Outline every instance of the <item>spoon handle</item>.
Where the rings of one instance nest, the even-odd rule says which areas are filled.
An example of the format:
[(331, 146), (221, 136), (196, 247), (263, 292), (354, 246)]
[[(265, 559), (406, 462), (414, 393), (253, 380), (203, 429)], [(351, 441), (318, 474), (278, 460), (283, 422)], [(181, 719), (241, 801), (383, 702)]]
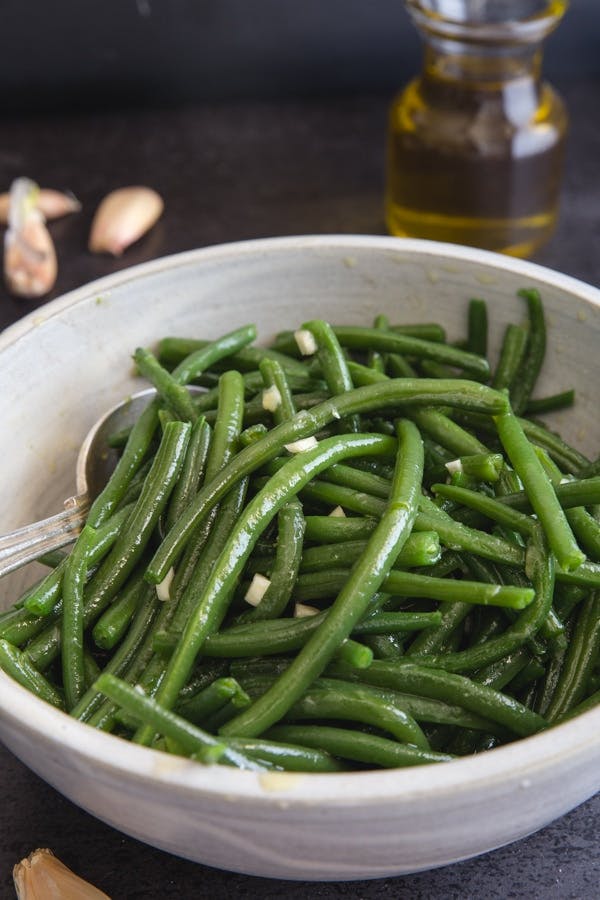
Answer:
[(89, 506), (89, 496), (85, 493), (66, 499), (64, 511), (43, 520), (20, 528), (0, 537), (0, 577), (32, 561), (47, 552), (61, 547), (73, 541), (83, 526)]

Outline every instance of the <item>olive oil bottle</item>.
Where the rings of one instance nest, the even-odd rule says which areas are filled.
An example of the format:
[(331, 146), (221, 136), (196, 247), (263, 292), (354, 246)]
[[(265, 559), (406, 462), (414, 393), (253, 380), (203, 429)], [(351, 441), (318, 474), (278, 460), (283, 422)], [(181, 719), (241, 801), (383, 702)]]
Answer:
[(555, 91), (541, 80), (541, 42), (561, 19), (567, 3), (558, 0), (407, 0), (407, 7), (425, 42), (423, 71), (397, 97), (390, 108), (386, 197), (386, 224), (391, 234), (468, 244), (523, 257), (529, 256), (550, 237), (557, 219), (567, 121), (563, 103)]

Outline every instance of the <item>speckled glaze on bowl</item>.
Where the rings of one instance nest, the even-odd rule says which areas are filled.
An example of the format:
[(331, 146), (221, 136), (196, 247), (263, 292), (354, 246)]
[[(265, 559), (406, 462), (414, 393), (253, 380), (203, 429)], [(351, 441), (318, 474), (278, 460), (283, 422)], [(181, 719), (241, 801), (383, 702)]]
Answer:
[[(490, 302), (495, 354), (506, 323), (522, 318), (522, 304), (514, 292), (524, 285), (541, 289), (549, 318), (549, 352), (540, 390), (547, 394), (574, 384), (579, 395), (576, 409), (552, 419), (581, 449), (595, 456), (600, 445), (596, 392), (600, 370), (600, 291), (542, 267), (473, 249), (428, 242), (375, 237), (327, 236), (265, 240), (213, 247), (153, 262), (98, 281), (51, 303), (0, 334), (0, 410), (3, 477), (0, 486), (0, 531), (6, 531), (58, 509), (63, 498), (72, 492), (77, 447), (99, 413), (139, 385), (131, 375), (130, 354), (137, 344), (151, 344), (166, 333), (215, 337), (238, 324), (255, 321), (263, 337), (317, 315), (349, 323), (369, 323), (377, 312), (387, 313), (395, 321), (441, 321), (453, 337), (464, 333), (467, 299), (482, 294)], [(476, 757), (437, 766), (333, 775), (252, 774), (218, 766), (207, 768), (99, 733), (48, 707), (0, 672), (0, 737), (21, 760), (74, 802), (120, 830), (170, 852), (220, 868), (278, 878), (333, 880), (383, 877), (435, 867), (485, 852), (535, 831), (591, 796), (600, 786), (600, 708), (550, 731)], [(32, 575), (14, 574), (3, 582), (2, 605), (7, 606)]]

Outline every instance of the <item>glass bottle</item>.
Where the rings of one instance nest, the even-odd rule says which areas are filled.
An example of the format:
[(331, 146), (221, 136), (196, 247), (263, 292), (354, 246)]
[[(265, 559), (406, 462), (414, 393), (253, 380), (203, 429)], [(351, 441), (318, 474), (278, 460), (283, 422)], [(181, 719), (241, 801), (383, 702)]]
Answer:
[(566, 9), (566, 0), (406, 0), (407, 8), (425, 43), (423, 72), (396, 97), (390, 109), (386, 198), (386, 224), (391, 234), (462, 243), (527, 257), (549, 238), (556, 224), (567, 120), (562, 100), (540, 77), (542, 40), (556, 27)]

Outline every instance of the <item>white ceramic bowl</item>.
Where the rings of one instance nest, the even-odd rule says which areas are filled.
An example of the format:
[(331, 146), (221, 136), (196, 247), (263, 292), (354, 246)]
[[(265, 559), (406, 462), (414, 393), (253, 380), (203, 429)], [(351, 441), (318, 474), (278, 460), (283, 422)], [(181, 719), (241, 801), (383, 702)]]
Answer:
[[(574, 385), (579, 395), (575, 410), (555, 416), (556, 423), (583, 450), (596, 455), (600, 444), (596, 394), (600, 369), (600, 292), (575, 280), (531, 264), (472, 249), (426, 242), (375, 237), (300, 237), (224, 245), (160, 260), (108, 277), (49, 304), (0, 335), (0, 410), (3, 475), (0, 484), (0, 531), (5, 531), (58, 509), (63, 498), (73, 491), (75, 457), (80, 441), (100, 412), (135, 388), (129, 356), (137, 344), (151, 344), (165, 334), (216, 336), (243, 322), (254, 321), (263, 337), (317, 315), (346, 323), (369, 323), (376, 312), (388, 313), (394, 321), (441, 321), (453, 336), (464, 335), (467, 299), (481, 294), (489, 300), (493, 330), (492, 358), (507, 322), (520, 320), (524, 310), (514, 291), (525, 285), (541, 289), (549, 319), (549, 350), (540, 390), (548, 393)], [(0, 672), (0, 735), (8, 747), (27, 765), (80, 806), (119, 829), (160, 848), (220, 868), (273, 877), (320, 880), (383, 877), (438, 866), (486, 851), (531, 833), (591, 796), (600, 786), (600, 708), (549, 731), (475, 757), (437, 766), (346, 774), (318, 775), (252, 774), (218, 766), (209, 768), (133, 745), (80, 724), (41, 702)], [(7, 606), (25, 583), (18, 572), (7, 580), (1, 603)]]

